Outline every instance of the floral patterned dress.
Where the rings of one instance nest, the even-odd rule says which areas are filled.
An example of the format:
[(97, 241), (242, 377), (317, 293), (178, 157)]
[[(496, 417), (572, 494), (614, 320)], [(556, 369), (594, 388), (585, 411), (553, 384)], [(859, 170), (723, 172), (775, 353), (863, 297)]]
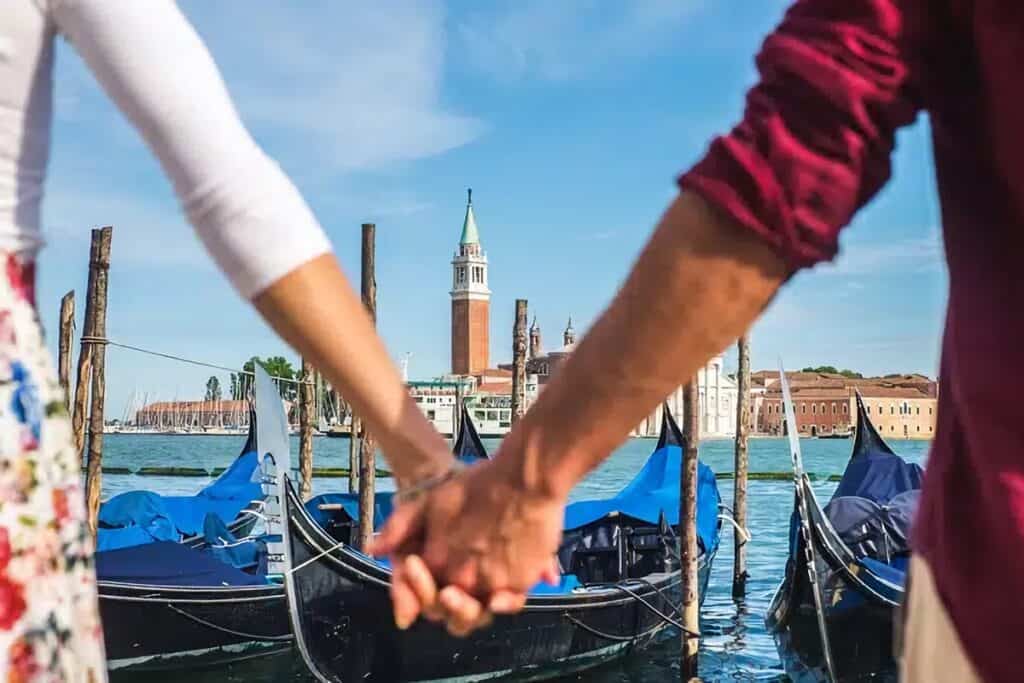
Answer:
[(48, 351), (45, 347), (35, 305), (35, 265), (15, 255), (0, 255), (0, 263), (6, 261), (6, 277), (0, 276), (0, 683), (104, 682), (106, 673), (93, 564), (93, 542), (88, 531), (78, 458), (72, 443), (71, 426)]

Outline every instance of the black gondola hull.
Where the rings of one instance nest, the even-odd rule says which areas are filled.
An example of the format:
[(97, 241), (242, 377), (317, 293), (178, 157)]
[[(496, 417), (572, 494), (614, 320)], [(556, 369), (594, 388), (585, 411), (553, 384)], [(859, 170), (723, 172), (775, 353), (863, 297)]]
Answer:
[(260, 651), (275, 651), (291, 647), (291, 634), (283, 586), (206, 588), (196, 587), (162, 587), (101, 582), (99, 588), (101, 613), (108, 666), (112, 670), (120, 669), (153, 670), (217, 664), (249, 657)]
[[(822, 640), (812, 597), (806, 585), (798, 586), (794, 592), (792, 584), (786, 582), (781, 588), (769, 611), (768, 627), (774, 639), (785, 671), (794, 683), (851, 683), (861, 681), (895, 682), (897, 678), (897, 666), (893, 651), (893, 628), (895, 611), (893, 607), (876, 603), (866, 597), (863, 606), (840, 613), (826, 609), (825, 619), (837, 681), (830, 681), (825, 665)], [(789, 598), (794, 604), (780, 605), (782, 591), (791, 591)], [(787, 611), (784, 619), (774, 621), (772, 617), (779, 610)], [(798, 578), (797, 583), (806, 584)]]
[[(298, 644), (311, 669), (321, 680), (336, 683), (352, 681), (425, 681), (540, 680), (586, 669), (645, 648), (668, 627), (666, 620), (628, 594), (615, 589), (558, 595), (531, 597), (524, 612), (496, 619), (492, 625), (464, 639), (451, 638), (441, 626), (421, 621), (406, 631), (397, 630), (392, 619), (387, 570), (347, 547), (324, 552), (336, 544), (312, 521), (290, 491), (287, 504), (290, 566), (300, 568), (291, 575), (288, 586), (294, 626), (299, 633)], [(634, 582), (626, 584), (661, 613), (672, 614), (679, 601), (679, 571), (651, 576), (649, 584)], [(711, 558), (705, 558), (699, 569), (702, 596), (710, 572)]]

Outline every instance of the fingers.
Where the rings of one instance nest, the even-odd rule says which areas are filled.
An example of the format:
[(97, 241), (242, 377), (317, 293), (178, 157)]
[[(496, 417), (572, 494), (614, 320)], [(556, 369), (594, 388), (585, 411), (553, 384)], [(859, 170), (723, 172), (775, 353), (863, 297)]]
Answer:
[(379, 534), (371, 542), (366, 550), (367, 554), (378, 557), (393, 554), (403, 546), (422, 534), (424, 526), (423, 503), (407, 503), (396, 508), (390, 516)]
[(415, 590), (407, 577), (403, 562), (399, 561), (394, 564), (390, 591), (392, 600), (393, 612), (395, 623), (398, 629), (405, 630), (415, 621), (421, 610), (421, 606)]
[(402, 562), (404, 579), (416, 597), (424, 617), (432, 621), (440, 621), (444, 615), (438, 601), (438, 590), (434, 578), (421, 558), (415, 555), (411, 555), (404, 558)]
[(498, 590), (492, 596), (488, 604), (489, 611), (495, 614), (513, 614), (522, 610), (526, 603), (527, 595), (508, 590)]
[(447, 612), (447, 628), (450, 634), (457, 637), (464, 637), (474, 630), (489, 625), (492, 620), (492, 615), (484, 609), (483, 604), (456, 586), (448, 586), (440, 591), (439, 598), (441, 604)]
[(541, 573), (540, 580), (552, 586), (558, 586), (561, 581), (561, 571), (557, 557), (552, 557), (550, 563)]

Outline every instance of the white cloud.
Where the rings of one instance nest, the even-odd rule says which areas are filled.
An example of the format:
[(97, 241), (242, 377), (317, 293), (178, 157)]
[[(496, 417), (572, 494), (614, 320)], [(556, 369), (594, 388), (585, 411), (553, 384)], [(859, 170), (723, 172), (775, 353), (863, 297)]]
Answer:
[(196, 22), (221, 67), (243, 117), (259, 131), (282, 134), (309, 150), (318, 162), (342, 170), (371, 168), (434, 156), (469, 143), (482, 134), (485, 125), (476, 118), (454, 111), (441, 100), (445, 55), (444, 8), (436, 1), (389, 0), (370, 3), (351, 2), (307, 4), (261, 3), (257, 12), (245, 3), (189, 3), (184, 6)]
[(613, 3), (584, 0), (553, 2), (545, 0), (530, 0), (507, 5), (497, 12), (486, 10), (475, 13), (457, 26), (457, 39), (469, 62), (477, 68), (504, 79), (513, 80), (529, 76), (558, 81), (580, 76), (614, 60), (645, 54), (658, 47), (675, 34), (684, 20), (703, 4), (703, 0), (637, 0), (626, 3)]

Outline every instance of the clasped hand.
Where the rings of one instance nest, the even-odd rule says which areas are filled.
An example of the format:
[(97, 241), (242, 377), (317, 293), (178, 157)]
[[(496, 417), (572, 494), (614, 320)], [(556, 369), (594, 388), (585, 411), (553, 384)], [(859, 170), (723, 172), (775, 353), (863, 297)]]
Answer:
[(561, 537), (565, 500), (561, 496), (529, 490), (516, 471), (515, 458), (499, 454), (492, 460), (475, 465), (415, 499), (398, 505), (369, 550), (374, 555), (390, 557), (393, 571), (391, 589), (395, 622), (400, 629), (408, 628), (419, 617), (446, 624), (449, 633), (460, 637), (490, 623), (493, 614), (515, 613), (524, 607), (528, 591), (541, 581), (556, 584), (560, 576), (555, 556)]

